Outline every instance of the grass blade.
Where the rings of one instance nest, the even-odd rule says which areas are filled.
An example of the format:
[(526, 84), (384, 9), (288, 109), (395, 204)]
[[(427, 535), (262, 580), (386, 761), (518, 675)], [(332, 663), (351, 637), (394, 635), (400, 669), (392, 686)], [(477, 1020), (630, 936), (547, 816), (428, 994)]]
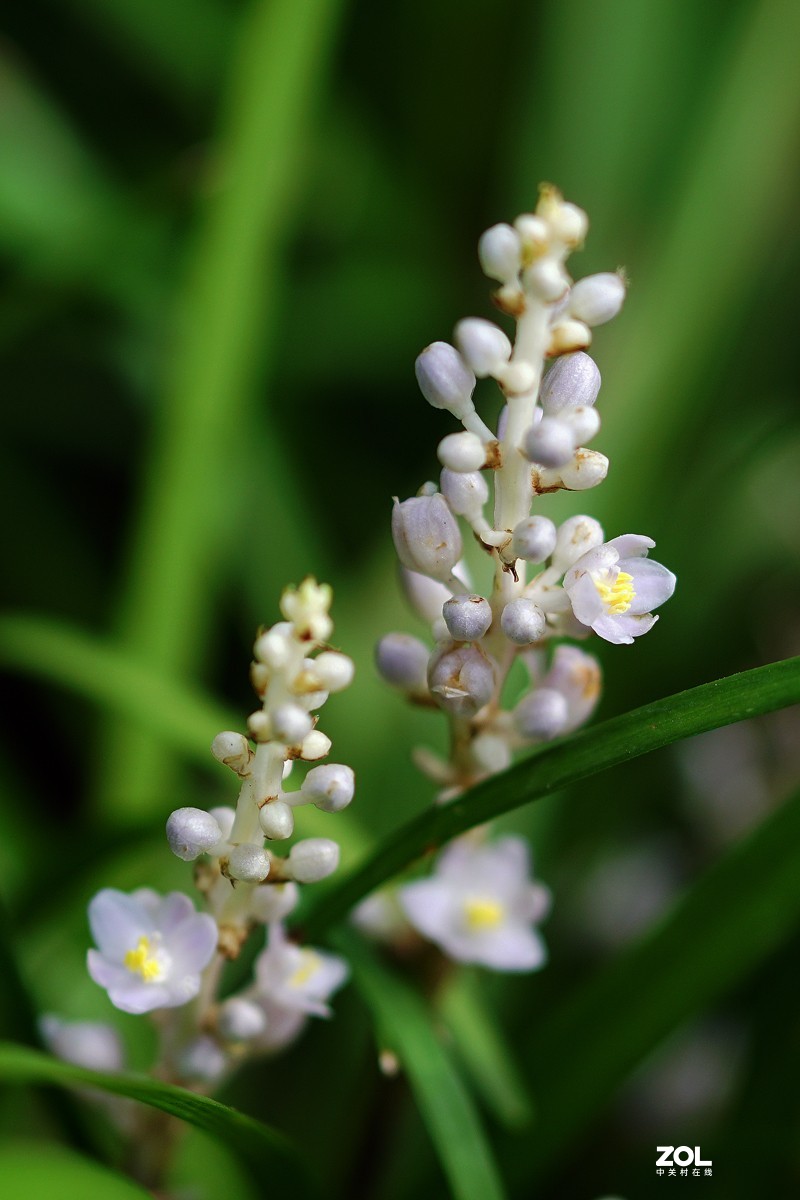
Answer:
[(309, 908), (303, 935), (310, 940), (318, 938), (365, 896), (427, 852), (435, 850), (455, 836), (532, 801), (623, 762), (691, 736), (800, 702), (800, 656), (740, 673), (665, 698), (549, 745), (503, 774), (482, 783), (451, 804), (425, 812), (392, 834), (359, 869), (328, 890), (323, 900)]
[(453, 1064), (432, 1026), (430, 1013), (424, 1001), (397, 975), (381, 965), (362, 941), (351, 933), (338, 934), (335, 945), (348, 957), (355, 983), (372, 1012), (383, 1044), (396, 1053), (407, 1074), (415, 1099), (435, 1147), (455, 1200), (502, 1200), (504, 1190), (477, 1114)]

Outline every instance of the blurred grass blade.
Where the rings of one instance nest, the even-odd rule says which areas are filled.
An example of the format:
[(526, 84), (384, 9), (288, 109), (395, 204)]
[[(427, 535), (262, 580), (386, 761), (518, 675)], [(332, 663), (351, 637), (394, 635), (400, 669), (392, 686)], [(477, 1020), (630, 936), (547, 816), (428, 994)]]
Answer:
[(18, 1082), (49, 1083), (64, 1087), (93, 1088), (141, 1102), (185, 1121), (217, 1139), (249, 1168), (260, 1181), (269, 1178), (276, 1187), (282, 1175), (284, 1188), (291, 1180), (292, 1194), (311, 1196), (317, 1193), (308, 1174), (307, 1159), (280, 1133), (226, 1105), (176, 1086), (140, 1076), (102, 1073), (81, 1068), (25, 1047), (3, 1042), (0, 1046), (0, 1079)]
[(450, 1058), (433, 1028), (431, 1014), (424, 1001), (397, 975), (381, 965), (362, 940), (348, 931), (336, 934), (335, 945), (349, 960), (355, 983), (372, 1013), (382, 1045), (396, 1054), (406, 1073), (417, 1104), (435, 1148), (455, 1200), (502, 1200), (504, 1192), (486, 1137), (470, 1098)]
[[(0, 617), (0, 666), (23, 671), (69, 689), (118, 714), (135, 728), (147, 730), (153, 738), (219, 779), (222, 787), (233, 783), (210, 753), (210, 743), (221, 729), (235, 729), (243, 723), (241, 717), (226, 711), (192, 687), (178, 685), (117, 647), (51, 618), (11, 614)], [(342, 846), (342, 861), (346, 863), (366, 853), (370, 847), (370, 837), (350, 810), (336, 816), (336, 835)], [(305, 836), (330, 836), (330, 816), (308, 805), (300, 817)], [(158, 797), (161, 817), (168, 814), (164, 795)]]
[(60, 1200), (141, 1200), (154, 1195), (149, 1190), (94, 1160), (81, 1156), (61, 1146), (39, 1141), (13, 1141), (4, 1143), (0, 1148), (0, 1174), (7, 1197), (56, 1197)]
[(494, 1013), (486, 1003), (480, 989), (480, 981), (470, 972), (462, 970), (450, 982), (439, 999), (438, 1008), (453, 1038), (456, 1053), (463, 1063), (476, 1090), (500, 1122), (512, 1129), (528, 1126), (534, 1118), (534, 1107), (526, 1084), (517, 1065), (517, 1056), (506, 1043)]
[[(211, 615), (219, 582), (217, 569), (230, 525), (220, 521), (218, 501), (238, 474), (237, 442), (246, 432), (248, 400), (256, 370), (272, 334), (279, 299), (281, 264), (300, 176), (312, 99), (321, 87), (341, 0), (255, 0), (241, 24), (214, 165), (214, 178), (177, 308), (179, 328), (165, 402), (159, 408), (153, 455), (147, 470), (121, 622), (125, 638), (141, 657), (168, 675), (194, 669), (207, 642)], [(261, 469), (273, 481), (274, 511), (259, 517), (282, 578), (307, 560), (323, 564), (323, 553), (308, 528), (303, 491), (295, 486), (276, 437), (265, 440)], [(168, 781), (170, 762), (160, 746), (125, 727), (113, 727), (99, 790), (134, 818), (147, 810)]]
[(347, 914), (356, 903), (425, 853), (437, 849), (455, 836), (532, 801), (630, 759), (694, 735), (800, 702), (800, 656), (754, 669), (685, 691), (627, 713), (543, 748), (508, 771), (482, 783), (452, 803), (422, 814), (393, 833), (363, 866), (329, 890), (322, 901), (312, 902), (303, 935), (312, 940)]
[(550, 1014), (538, 1022), (526, 1050), (541, 1101), (541, 1124), (533, 1156), (539, 1168), (578, 1134), (602, 1108), (629, 1072), (680, 1024), (721, 998), (800, 926), (800, 871), (797, 864), (800, 841), (800, 796), (798, 792), (712, 867), (655, 930), (593, 977), (568, 1000), (559, 999)]

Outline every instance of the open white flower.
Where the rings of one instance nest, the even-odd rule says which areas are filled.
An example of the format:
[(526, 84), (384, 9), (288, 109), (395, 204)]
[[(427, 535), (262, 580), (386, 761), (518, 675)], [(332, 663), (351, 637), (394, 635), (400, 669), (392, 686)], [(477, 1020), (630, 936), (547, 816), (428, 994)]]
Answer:
[(407, 917), (415, 928), (453, 958), (507, 971), (528, 971), (542, 966), (546, 958), (546, 947), (532, 924), (545, 916), (550, 906), (550, 894), (546, 888), (531, 881), (528, 845), (521, 838), (508, 836), (487, 845), (476, 845), (463, 838), (451, 843), (440, 856), (431, 878), (406, 885), (400, 889), (399, 899)]
[(90, 949), (87, 955), (88, 970), (93, 980), (106, 989), (113, 1004), (121, 1010), (137, 1014), (160, 1008), (181, 1006), (198, 994), (201, 973), (211, 959), (217, 947), (218, 933), (216, 923), (210, 915), (197, 913), (190, 899), (181, 893), (173, 892), (163, 898), (147, 887), (128, 894), (112, 889), (102, 889), (89, 904), (89, 921), (98, 950)]
[(277, 922), (269, 925), (268, 946), (257, 958), (254, 965), (255, 984), (249, 995), (263, 1010), (266, 1017), (265, 1029), (253, 1042), (262, 1052), (281, 1049), (294, 1039), (303, 1027), (309, 1015), (327, 1017), (332, 1014), (327, 1000), (347, 979), (350, 970), (342, 958), (308, 947), (301, 947), (287, 940), (282, 924)]
[(647, 558), (648, 551), (656, 544), (647, 536), (628, 534), (616, 538), (589, 551), (577, 560), (565, 576), (564, 583), (576, 618), (606, 640), (616, 644), (630, 644), (636, 636), (646, 633), (658, 619), (652, 611), (673, 595), (676, 582), (674, 574), (662, 565)]

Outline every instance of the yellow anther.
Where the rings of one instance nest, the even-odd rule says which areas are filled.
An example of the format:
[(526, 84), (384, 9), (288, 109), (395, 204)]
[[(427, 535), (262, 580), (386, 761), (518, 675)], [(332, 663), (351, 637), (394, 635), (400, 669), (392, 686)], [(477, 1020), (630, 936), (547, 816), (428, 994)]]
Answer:
[(315, 952), (308, 950), (301, 951), (301, 962), (289, 979), (289, 986), (297, 988), (303, 987), (317, 972), (321, 965), (320, 957)]
[(472, 931), (477, 931), (494, 928), (501, 923), (505, 914), (504, 906), (498, 901), (490, 898), (475, 898), (465, 901), (464, 908), (467, 926)]
[(150, 939), (143, 935), (139, 940), (135, 949), (128, 950), (124, 958), (124, 965), (132, 972), (140, 975), (145, 982), (153, 982), (161, 978), (163, 973), (162, 966), (157, 957), (153, 954)]
[(612, 584), (607, 583), (608, 573), (606, 570), (604, 578), (595, 578), (594, 583), (602, 601), (610, 615), (621, 615), (628, 611), (636, 594), (633, 585), (633, 577), (625, 571), (619, 571), (615, 580)]

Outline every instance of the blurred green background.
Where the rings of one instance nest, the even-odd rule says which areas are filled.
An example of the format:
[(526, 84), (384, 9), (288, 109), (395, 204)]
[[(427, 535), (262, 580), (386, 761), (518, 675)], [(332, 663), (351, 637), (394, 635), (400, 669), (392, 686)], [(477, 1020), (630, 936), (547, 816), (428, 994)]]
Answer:
[[(251, 702), (246, 670), (254, 628), (275, 619), (281, 586), (311, 572), (335, 585), (336, 641), (357, 660), (359, 682), (323, 713), (336, 758), (354, 765), (360, 785), (345, 856), (428, 805), (432, 789), (409, 765), (410, 745), (443, 743), (437, 718), (410, 712), (373, 677), (371, 648), (382, 631), (415, 626), (398, 597), (388, 527), (391, 495), (408, 495), (436, 471), (435, 443), (454, 426), (416, 393), (413, 358), (465, 315), (492, 315), (474, 249), (483, 228), (533, 206), (539, 181), (553, 181), (591, 216), (588, 247), (570, 261), (575, 276), (625, 265), (632, 284), (622, 316), (595, 335), (609, 479), (598, 492), (551, 502), (547, 515), (592, 512), (609, 534), (648, 532), (680, 584), (653, 634), (632, 648), (600, 647), (607, 680), (602, 717), (718, 676), (798, 652), (800, 414), (796, 402), (800, 8), (791, 0), (604, 0), (604, 4), (473, 0), (378, 5), (337, 0), (104, 0), (30, 0), (5, 6), (0, 44), (0, 331), (5, 582), (0, 654), (8, 670), (0, 840), (0, 880), (23, 970), (40, 1005), (71, 1017), (109, 1017), (108, 1001), (84, 976), (85, 901), (100, 884), (186, 886), (187, 870), (169, 856), (160, 830), (172, 807), (233, 802), (231, 783), (206, 752), (218, 727), (242, 727)], [(787, 712), (618, 769), (507, 822), (533, 836), (539, 870), (557, 896), (547, 935), (553, 961), (540, 977), (479, 982), (536, 1091), (532, 1029), (636, 936), (796, 784), (798, 717)], [(716, 1165), (705, 1194), (729, 1198), (798, 1194), (796, 944), (784, 938), (709, 1004), (687, 1000), (666, 1044), (654, 1036), (648, 1061), (620, 1059), (615, 1075), (635, 1079), (600, 1099), (534, 1193), (547, 1198), (655, 1195), (655, 1142), (700, 1143)], [(276, 1098), (253, 1068), (226, 1098), (305, 1139), (334, 1196), (443, 1196), (446, 1186), (404, 1085), (379, 1081), (365, 1012), (352, 990), (339, 999), (335, 1024), (313, 1030), (280, 1066), (298, 1084)], [(537, 1127), (503, 1133), (491, 1112), (486, 1118), (512, 1197), (533, 1195), (529, 1164)], [(38, 1103), (0, 1099), (10, 1133), (48, 1133)], [(119, 1018), (135, 1062), (147, 1061), (141, 1021)], [(192, 1151), (212, 1179), (216, 1152), (198, 1144)]]

